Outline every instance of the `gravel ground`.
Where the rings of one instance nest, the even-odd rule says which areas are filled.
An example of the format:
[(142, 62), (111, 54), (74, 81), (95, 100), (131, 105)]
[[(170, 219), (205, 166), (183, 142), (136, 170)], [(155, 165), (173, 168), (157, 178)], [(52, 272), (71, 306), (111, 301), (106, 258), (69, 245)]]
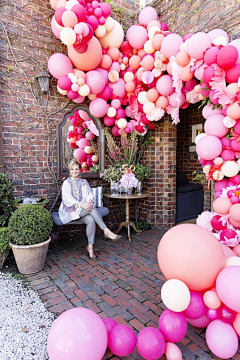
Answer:
[(22, 281), (13, 277), (11, 274), (0, 272), (0, 356), (1, 360), (48, 360), (47, 349), (47, 339), (48, 333), (54, 319), (54, 315), (46, 310), (37, 293), (29, 287), (28, 283)]

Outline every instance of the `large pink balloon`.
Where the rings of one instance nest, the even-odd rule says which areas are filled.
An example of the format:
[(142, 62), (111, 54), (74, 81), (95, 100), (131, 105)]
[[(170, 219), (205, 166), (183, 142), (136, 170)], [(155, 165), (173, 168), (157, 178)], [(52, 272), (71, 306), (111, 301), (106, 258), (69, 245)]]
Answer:
[(112, 353), (120, 357), (124, 357), (129, 355), (134, 349), (136, 345), (137, 340), (135, 335), (132, 329), (129, 327), (125, 325), (115, 325), (110, 331), (108, 335), (108, 346)]
[(75, 158), (80, 161), (82, 160), (86, 160), (87, 159), (87, 155), (82, 148), (79, 148), (75, 150), (73, 155), (74, 155)]
[(65, 55), (60, 53), (56, 53), (51, 56), (48, 61), (48, 68), (51, 75), (57, 79), (62, 76), (64, 75), (68, 75), (68, 73), (72, 72), (72, 64), (69, 58)]
[(164, 336), (166, 340), (174, 343), (178, 342), (182, 340), (186, 334), (187, 330), (187, 322), (185, 317), (183, 313), (179, 312), (177, 313), (172, 311), (168, 309), (164, 310), (159, 319), (159, 329)]
[(233, 358), (237, 351), (238, 347), (238, 338), (236, 333), (231, 325), (225, 323), (218, 319), (211, 322), (208, 326), (206, 332), (206, 341), (209, 348), (214, 355), (222, 359), (228, 359)]
[(199, 33), (194, 34), (189, 40), (187, 47), (187, 51), (188, 53), (192, 58), (199, 59), (203, 58), (204, 54), (204, 53), (211, 45), (211, 38), (206, 33), (202, 32), (197, 32)]
[(240, 276), (240, 266), (229, 266), (222, 270), (219, 274), (216, 281), (216, 287), (217, 293), (222, 302), (232, 310), (233, 310), (239, 313), (240, 311), (240, 280), (239, 282)]
[(176, 34), (169, 34), (168, 36), (164, 38), (161, 44), (161, 51), (165, 57), (170, 58), (171, 56), (175, 56), (180, 50), (180, 46), (183, 42), (183, 40), (180, 35)]
[(68, 55), (74, 66), (78, 69), (83, 71), (87, 71), (95, 69), (100, 63), (102, 58), (102, 48), (100, 43), (99, 42), (96, 37), (93, 37), (88, 43), (88, 48), (86, 52), (81, 54), (76, 51), (73, 46), (68, 46)]
[(55, 22), (55, 16), (53, 16), (51, 22), (51, 28), (54, 35), (59, 39), (60, 39), (60, 30), (57, 29)]
[(161, 332), (157, 329), (152, 327), (146, 327), (139, 332), (137, 339), (137, 348), (139, 353), (144, 359), (149, 360), (157, 360), (162, 357), (165, 351), (166, 347), (166, 341), (164, 337)]
[(105, 80), (103, 76), (100, 72), (93, 70), (86, 73), (86, 84), (89, 86), (91, 95), (92, 94), (98, 94), (102, 92), (105, 86)]
[(230, 128), (226, 128), (223, 124), (224, 115), (220, 114), (213, 114), (215, 115), (211, 115), (206, 121), (204, 125), (205, 134), (206, 133), (209, 135), (213, 135), (219, 138), (223, 137), (228, 133), (229, 129)]
[(128, 40), (131, 46), (136, 49), (140, 49), (143, 48), (144, 44), (147, 40), (148, 39), (148, 35), (147, 31), (144, 27), (140, 26), (133, 25), (133, 26), (129, 28), (128, 35)]
[(225, 265), (225, 259), (223, 251), (217, 239), (207, 230), (197, 225), (191, 224), (182, 224), (174, 227), (165, 233), (165, 234), (162, 238), (158, 247), (158, 262), (161, 270), (167, 279), (178, 279), (184, 282), (191, 291), (201, 291), (206, 290), (214, 286), (215, 280), (219, 272)]
[(156, 84), (156, 87), (159, 93), (162, 95), (166, 96), (171, 95), (174, 91), (175, 90), (173, 86), (172, 77), (171, 75), (162, 75), (158, 80)]
[(204, 107), (202, 111), (202, 114), (205, 119), (208, 119), (210, 116), (218, 114), (222, 114), (222, 110), (218, 107), (214, 109), (213, 110), (213, 106), (214, 105), (210, 104), (205, 106)]
[(208, 136), (205, 136), (198, 141), (196, 147), (196, 151), (199, 157), (205, 160), (212, 160), (219, 156), (221, 154), (222, 150), (222, 144), (220, 140), (216, 137), (211, 135), (206, 135)]
[(103, 357), (107, 347), (107, 343), (108, 339), (107, 335), (107, 331), (103, 322), (99, 316), (89, 309), (77, 307), (66, 311), (59, 316), (54, 322), (51, 328), (48, 336), (47, 345), (49, 358), (52, 360), (101, 360)]
[(92, 100), (89, 106), (89, 109), (92, 115), (96, 117), (102, 117), (106, 115), (108, 109), (108, 105), (106, 101), (100, 98), (95, 98), (97, 99)]
[(158, 16), (157, 12), (153, 7), (149, 6), (147, 6), (140, 11), (139, 16), (139, 24), (143, 25), (147, 25), (153, 20), (158, 20)]

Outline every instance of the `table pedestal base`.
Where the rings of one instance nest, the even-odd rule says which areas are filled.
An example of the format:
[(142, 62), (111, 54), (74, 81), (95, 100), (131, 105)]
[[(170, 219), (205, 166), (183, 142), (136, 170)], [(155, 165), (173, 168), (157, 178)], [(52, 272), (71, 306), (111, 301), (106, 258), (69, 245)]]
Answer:
[(131, 241), (130, 230), (130, 226), (132, 226), (134, 230), (138, 233), (142, 232), (141, 230), (137, 230), (135, 225), (134, 222), (130, 221), (129, 210), (129, 199), (126, 199), (126, 213), (125, 222), (121, 222), (116, 232), (117, 233), (125, 226), (127, 228), (128, 236), (128, 240)]

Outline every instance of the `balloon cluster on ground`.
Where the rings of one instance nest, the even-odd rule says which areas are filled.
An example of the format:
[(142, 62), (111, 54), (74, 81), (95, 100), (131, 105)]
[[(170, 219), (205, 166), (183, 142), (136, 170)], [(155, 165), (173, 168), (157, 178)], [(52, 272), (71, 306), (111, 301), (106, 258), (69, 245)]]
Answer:
[[(161, 270), (167, 280), (162, 287), (161, 294), (162, 300), (167, 308), (160, 317), (160, 330), (167, 341), (176, 342), (181, 340), (186, 334), (188, 323), (198, 328), (206, 328), (206, 341), (209, 348), (214, 355), (222, 359), (228, 359), (234, 357), (238, 349), (238, 342), (240, 334), (240, 285), (239, 281), (240, 271), (240, 254), (239, 250), (235, 253), (226, 246), (219, 243), (215, 237), (207, 230), (197, 225), (189, 224), (182, 224), (173, 228), (166, 233), (161, 240), (158, 249), (158, 262)], [(161, 319), (165, 325), (165, 330), (161, 325)]]
[[(102, 320), (98, 315), (89, 309), (77, 307), (66, 311), (57, 318), (53, 324), (50, 330), (47, 343), (49, 358), (52, 360), (101, 360), (103, 357), (108, 347), (112, 353), (120, 358), (130, 355), (136, 347), (143, 359), (150, 360), (156, 360), (161, 358), (165, 353), (167, 360), (182, 360), (182, 354), (175, 342), (167, 341), (163, 332), (167, 333), (167, 323), (161, 316), (159, 322), (159, 329), (151, 327), (147, 327), (141, 330), (137, 337), (132, 329), (128, 326), (117, 323), (114, 319), (108, 318)], [(185, 336), (184, 329), (180, 333)]]
[(72, 125), (68, 128), (67, 140), (72, 148), (75, 149), (73, 154), (76, 159), (81, 163), (81, 172), (87, 172), (91, 166), (97, 165), (98, 161), (98, 156), (95, 152), (92, 141), (96, 139), (94, 138), (99, 135), (99, 131), (91, 118), (87, 114), (84, 110), (78, 110), (80, 111), (75, 111), (74, 115), (69, 117), (69, 119)]

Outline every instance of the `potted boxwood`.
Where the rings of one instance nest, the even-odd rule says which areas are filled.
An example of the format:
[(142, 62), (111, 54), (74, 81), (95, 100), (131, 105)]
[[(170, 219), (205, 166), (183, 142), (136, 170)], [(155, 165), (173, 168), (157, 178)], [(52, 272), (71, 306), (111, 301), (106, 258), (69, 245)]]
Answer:
[(0, 269), (1, 269), (9, 253), (10, 247), (10, 240), (11, 240), (8, 229), (7, 227), (2, 227), (4, 228), (0, 228)]
[(46, 259), (49, 243), (51, 240), (50, 236), (53, 224), (52, 218), (48, 210), (43, 207), (40, 207), (36, 205), (26, 205), (18, 209), (13, 213), (9, 221), (8, 227), (11, 240), (10, 246), (12, 248), (19, 272), (23, 274), (32, 274), (41, 271), (44, 267)]

